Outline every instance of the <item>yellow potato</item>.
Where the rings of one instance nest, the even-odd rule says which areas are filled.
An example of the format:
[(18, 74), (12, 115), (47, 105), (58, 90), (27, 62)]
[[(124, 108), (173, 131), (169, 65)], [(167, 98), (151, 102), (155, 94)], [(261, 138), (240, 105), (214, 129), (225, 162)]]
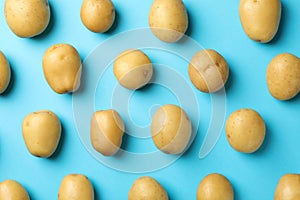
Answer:
[(21, 184), (14, 180), (6, 180), (0, 183), (0, 200), (30, 200), (30, 198), (27, 192)]
[(93, 186), (89, 179), (85, 176), (81, 174), (70, 174), (66, 176), (65, 176), (62, 181), (59, 189), (58, 196), (58, 200), (94, 200), (94, 191)]
[(119, 149), (121, 145), (122, 141), (123, 134), (125, 129), (124, 124), (120, 116), (116, 111), (112, 110), (99, 110), (101, 111), (96, 111), (93, 115), (91, 121), (90, 136), (92, 144), (95, 150), (104, 155), (105, 156), (111, 156), (115, 154)]
[(286, 175), (282, 176), (278, 183), (275, 191), (274, 200), (296, 200), (300, 199), (300, 174), (284, 174)]
[(145, 177), (141, 177), (136, 180), (132, 186), (128, 194), (128, 200), (169, 200), (168, 195), (164, 188), (162, 187), (160, 183), (159, 183), (154, 179), (150, 177), (146, 176)]
[(40, 34), (45, 30), (49, 23), (50, 19), (50, 9), (49, 5), (48, 0), (5, 0), (5, 6), (4, 10), (7, 23), (13, 33), (20, 37), (33, 37)]
[(280, 0), (240, 0), (239, 10), (240, 20), (243, 28), (248, 37), (255, 41), (264, 43), (268, 42), (273, 39), (277, 31), (280, 22), (281, 14), (281, 4)]
[(281, 100), (288, 100), (292, 98), (298, 94), (300, 90), (300, 59), (292, 54), (287, 53), (283, 53), (278, 55), (274, 58), (272, 60), (269, 64), (267, 69), (266, 76), (268, 88), (269, 91), (274, 98)]
[(56, 115), (52, 112), (47, 110), (42, 110), (44, 111), (39, 111), (31, 113), (26, 116), (23, 121), (22, 128), (23, 137), (27, 148), (30, 153), (35, 156), (40, 157), (50, 157), (55, 151), (58, 145), (61, 135), (61, 125), (60, 121)]
[(61, 94), (75, 91), (79, 88), (80, 84), (81, 72), (81, 60), (79, 55), (76, 49), (72, 46), (68, 44), (56, 44), (47, 49), (47, 50), (44, 54), (42, 63), (43, 65), (43, 70), (45, 78), (49, 85), (56, 93)]
[(9, 84), (10, 80), (11, 74), (10, 66), (4, 54), (0, 51), (0, 94), (4, 92), (7, 88)]
[(188, 69), (188, 73), (191, 81), (196, 88), (203, 92), (215, 92), (221, 89), (227, 81), (229, 73), (228, 65), (225, 59), (219, 53), (214, 50), (209, 49), (207, 50), (202, 50), (195, 54), (191, 60)]
[(210, 174), (205, 177), (200, 183), (198, 187), (196, 196), (196, 200), (233, 200), (234, 198), (234, 192), (231, 184), (229, 180), (224, 176), (220, 174)]
[(175, 105), (168, 104), (170, 105), (165, 105), (158, 109), (154, 115), (152, 119), (151, 128), (152, 138), (155, 145), (159, 149), (165, 153), (170, 154), (179, 154), (183, 152), (187, 146), (191, 136), (192, 128), (190, 120), (188, 116), (183, 109)]
[(188, 25), (188, 17), (186, 9), (184, 3), (180, 0), (154, 0), (152, 5), (150, 11), (148, 19), (149, 25), (154, 35), (162, 41), (170, 43), (175, 42), (182, 38), (187, 29)]
[(142, 51), (135, 49), (131, 50), (128, 50), (121, 53), (116, 59), (114, 63), (114, 69), (113, 67), (114, 74), (116, 78), (123, 87), (133, 90), (141, 88), (149, 82), (152, 76), (153, 72), (153, 68), (150, 60), (147, 55), (142, 52)]
[(240, 152), (251, 153), (257, 150), (261, 146), (263, 142), (265, 137), (265, 133), (266, 129), (264, 120), (257, 112), (251, 109), (241, 109), (232, 113), (229, 117), (226, 122), (226, 137), (231, 147)]
[(115, 17), (115, 11), (114, 6), (111, 0), (84, 0), (82, 4), (80, 14), (81, 20), (85, 27), (91, 31), (97, 33), (101, 32), (105, 32), (110, 29), (114, 21)]

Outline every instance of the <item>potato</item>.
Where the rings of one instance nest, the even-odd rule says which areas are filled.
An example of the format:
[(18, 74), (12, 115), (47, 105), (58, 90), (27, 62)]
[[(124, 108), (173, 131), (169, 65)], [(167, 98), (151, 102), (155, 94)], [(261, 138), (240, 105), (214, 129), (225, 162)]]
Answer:
[(0, 183), (0, 199), (3, 200), (30, 200), (30, 198), (27, 192), (21, 184), (14, 180), (6, 180)]
[(2, 94), (7, 88), (9, 84), (11, 75), (11, 71), (10, 66), (4, 54), (0, 51), (0, 94)]
[(91, 123), (90, 134), (91, 142), (94, 149), (105, 156), (111, 156), (115, 154), (119, 149), (121, 145), (122, 141), (123, 134), (125, 129), (124, 124), (119, 114), (114, 110), (99, 110), (94, 113), (91, 119)]
[(164, 188), (162, 187), (160, 183), (159, 183), (154, 179), (150, 177), (146, 176), (145, 176), (137, 179), (132, 186), (128, 194), (128, 200), (169, 200), (168, 195)]
[(68, 44), (56, 44), (47, 49), (44, 54), (42, 63), (43, 67), (44, 76), (49, 85), (56, 93), (61, 94), (65, 93), (74, 92), (78, 89), (80, 85), (81, 71), (81, 60), (79, 55), (76, 49), (72, 46)]
[(61, 125), (60, 121), (56, 115), (52, 112), (48, 110), (43, 110), (28, 114), (24, 119), (22, 125), (22, 131), (24, 140), (27, 148), (30, 153), (35, 156), (40, 157), (50, 157), (55, 151), (58, 145), (61, 135)]
[(232, 113), (229, 117), (226, 122), (226, 137), (231, 147), (240, 152), (249, 153), (255, 152), (262, 144), (264, 140), (265, 136), (266, 126), (265, 128), (265, 123), (262, 117), (255, 110), (249, 109), (241, 109)]
[(220, 174), (214, 173), (215, 174), (210, 174), (205, 177), (200, 183), (198, 187), (196, 196), (196, 200), (233, 200), (234, 198), (234, 192), (231, 184), (229, 180), (224, 176)]
[(50, 9), (49, 5), (48, 0), (5, 0), (5, 6), (4, 10), (7, 24), (14, 34), (20, 37), (28, 38), (33, 37), (40, 34), (45, 30), (49, 23), (50, 19)]
[(190, 79), (195, 87), (199, 90), (203, 92), (215, 92), (221, 89), (227, 81), (229, 73), (228, 65), (226, 61), (219, 53), (214, 50), (209, 49), (207, 50), (202, 50), (196, 53), (191, 60), (188, 68), (188, 72)]
[(68, 174), (70, 175), (65, 176), (62, 181), (59, 189), (58, 196), (58, 200), (94, 200), (94, 191), (93, 186), (87, 177), (81, 174)]
[(123, 52), (118, 56), (114, 62), (114, 69), (113, 67), (114, 74), (116, 78), (123, 87), (133, 90), (141, 88), (149, 82), (152, 76), (153, 72), (153, 68), (150, 60), (146, 54), (145, 55), (142, 51), (135, 49), (131, 49), (133, 50), (128, 50)]
[(286, 175), (282, 176), (278, 183), (275, 191), (274, 200), (296, 200), (300, 199), (300, 174), (284, 174)]
[(175, 105), (168, 104), (161, 107), (156, 111), (152, 119), (151, 128), (152, 138), (155, 145), (159, 149), (165, 153), (170, 154), (179, 154), (183, 152), (186, 148), (190, 139), (192, 131), (192, 128), (190, 120), (188, 116), (183, 109)]
[(188, 17), (186, 9), (184, 3), (180, 0), (154, 0), (150, 10), (148, 20), (151, 30), (156, 37), (165, 42), (171, 43), (180, 40), (183, 36), (187, 29), (188, 25)]
[(114, 21), (115, 17), (115, 11), (114, 6), (111, 0), (84, 0), (82, 4), (80, 14), (81, 20), (85, 27), (91, 31), (97, 33), (102, 33), (108, 31), (112, 25)]
[(276, 33), (280, 22), (281, 14), (281, 4), (280, 0), (240, 0), (239, 9), (240, 20), (243, 28), (248, 37), (255, 41), (259, 42), (266, 43), (272, 40)]
[(278, 55), (269, 63), (266, 74), (266, 78), (269, 91), (274, 98), (281, 100), (288, 100), (294, 97), (299, 93), (300, 89), (300, 59), (292, 54), (287, 53), (283, 53)]

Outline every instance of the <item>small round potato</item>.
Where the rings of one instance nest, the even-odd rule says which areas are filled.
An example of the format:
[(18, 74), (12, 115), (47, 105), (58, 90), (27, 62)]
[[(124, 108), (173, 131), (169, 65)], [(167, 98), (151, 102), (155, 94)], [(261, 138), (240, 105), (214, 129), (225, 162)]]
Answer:
[(47, 50), (44, 54), (42, 63), (43, 67), (44, 76), (49, 85), (56, 93), (60, 94), (72, 92), (76, 91), (80, 87), (81, 69), (81, 60), (79, 55), (76, 49), (72, 46), (68, 44), (56, 44), (47, 49)]
[(152, 5), (150, 11), (148, 19), (149, 25), (154, 35), (162, 41), (170, 43), (175, 42), (181, 39), (186, 31), (188, 26), (188, 17), (186, 9), (184, 3), (180, 0), (154, 0)]
[(132, 186), (128, 194), (128, 200), (169, 200), (168, 195), (164, 188), (162, 187), (160, 183), (159, 183), (154, 179), (150, 177), (146, 176), (145, 177), (141, 177), (136, 180)]
[(199, 90), (203, 92), (215, 92), (221, 89), (227, 81), (229, 73), (228, 65), (225, 59), (219, 53), (214, 50), (209, 49), (207, 50), (202, 50), (195, 54), (191, 60), (188, 69), (188, 73), (191, 80), (194, 86)]
[(115, 154), (120, 148), (122, 141), (123, 134), (125, 129), (124, 124), (119, 114), (114, 110), (99, 110), (101, 111), (96, 111), (93, 115), (91, 121), (90, 136), (92, 145), (96, 151), (97, 151), (105, 156), (111, 156)]
[(150, 60), (147, 55), (142, 52), (142, 51), (135, 49), (131, 50), (128, 50), (123, 52), (118, 56), (114, 62), (114, 69), (113, 67), (114, 74), (116, 78), (122, 86), (128, 89), (133, 90), (141, 88), (149, 82), (152, 76), (153, 72), (153, 68)]
[(3, 200), (30, 200), (30, 198), (27, 192), (21, 184), (14, 180), (6, 180), (0, 183), (0, 199)]
[(220, 174), (214, 173), (215, 174), (210, 174), (205, 177), (200, 183), (198, 187), (196, 196), (196, 200), (233, 200), (234, 198), (234, 193), (233, 188), (229, 180), (224, 176)]
[(94, 191), (93, 186), (89, 179), (85, 176), (81, 174), (70, 174), (66, 176), (65, 176), (62, 181), (59, 189), (58, 196), (58, 200), (94, 200)]
[(286, 53), (282, 53), (273, 58), (271, 62), (269, 63), (266, 74), (266, 78), (269, 91), (274, 98), (281, 100), (288, 100), (294, 97), (299, 93), (300, 89), (300, 59), (292, 54)]
[(52, 112), (48, 110), (43, 110), (28, 114), (23, 121), (22, 128), (23, 137), (27, 148), (30, 153), (35, 156), (40, 157), (50, 157), (55, 151), (58, 145), (61, 135), (61, 125), (60, 121), (56, 115)]
[(255, 111), (251, 109), (240, 109), (231, 114), (227, 120), (226, 125), (226, 136), (229, 143), (234, 149), (240, 152), (249, 153), (255, 152), (262, 144), (264, 140), (265, 136), (266, 126), (265, 128), (265, 123), (262, 117)]
[(282, 176), (278, 183), (275, 191), (274, 200), (296, 200), (300, 199), (300, 174), (284, 174), (286, 175)]
[(9, 84), (11, 75), (11, 72), (9, 63), (6, 58), (4, 54), (0, 51), (0, 94), (2, 94), (7, 88)]
[(20, 37), (28, 38), (29, 37), (33, 37), (40, 34), (45, 30), (49, 23), (50, 19), (50, 8), (47, 0), (5, 0), (5, 8), (4, 10), (7, 23), (13, 33)]
[(105, 32), (110, 29), (114, 21), (115, 17), (115, 11), (114, 6), (111, 0), (84, 0), (82, 4), (80, 14), (81, 20), (85, 27), (91, 31), (97, 33), (101, 33)]
[(179, 107), (175, 105), (168, 104), (161, 107), (156, 111), (152, 119), (151, 128), (152, 138), (156, 147), (165, 153), (170, 154), (179, 154), (183, 152), (186, 148), (190, 139), (192, 131), (191, 121), (185, 111)]

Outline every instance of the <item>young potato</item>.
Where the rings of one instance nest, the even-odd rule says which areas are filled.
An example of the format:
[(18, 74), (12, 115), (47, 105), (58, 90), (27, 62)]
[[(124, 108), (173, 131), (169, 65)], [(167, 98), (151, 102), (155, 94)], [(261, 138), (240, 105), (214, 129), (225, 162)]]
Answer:
[(249, 153), (255, 152), (262, 144), (264, 140), (265, 136), (266, 126), (265, 128), (265, 123), (262, 117), (255, 110), (249, 109), (241, 109), (232, 113), (229, 117), (226, 122), (226, 137), (231, 147), (240, 152)]
[(269, 92), (275, 98), (281, 100), (288, 100), (294, 97), (299, 93), (300, 89), (300, 59), (292, 54), (286, 53), (282, 53), (273, 58), (271, 62), (269, 63), (266, 74), (266, 78)]
[(14, 180), (6, 180), (0, 183), (0, 199), (3, 200), (30, 200), (30, 198), (27, 192), (21, 184)]
[(4, 54), (0, 51), (0, 94), (2, 94), (7, 88), (9, 84), (11, 75), (11, 72), (9, 63), (6, 58)]
[(68, 44), (56, 44), (47, 49), (44, 54), (42, 63), (43, 67), (44, 76), (49, 85), (56, 93), (61, 94), (65, 93), (74, 92), (78, 89), (80, 85), (81, 71), (81, 60), (79, 55), (76, 49), (72, 46)]
[(22, 125), (22, 131), (24, 140), (27, 148), (29, 152), (33, 155), (38, 157), (42, 157), (46, 158), (51, 156), (55, 151), (58, 145), (61, 135), (61, 125), (60, 121), (56, 115), (52, 112), (48, 110), (43, 110), (28, 114), (24, 119)]
[(221, 89), (227, 81), (229, 73), (228, 65), (225, 59), (219, 53), (214, 50), (209, 49), (207, 50), (202, 50), (196, 53), (191, 60), (188, 68), (188, 72), (190, 79), (195, 87), (199, 90), (203, 92), (209, 93), (215, 92)]
[(115, 11), (114, 6), (111, 0), (84, 0), (82, 4), (80, 14), (81, 20), (85, 27), (91, 31), (97, 33), (102, 33), (108, 31), (112, 25), (114, 21), (115, 17)]
[(175, 42), (181, 39), (186, 31), (188, 26), (188, 17), (186, 9), (184, 3), (180, 0), (154, 0), (152, 5), (150, 11), (148, 19), (149, 25), (154, 35), (162, 41), (170, 43)]
[(136, 49), (131, 49), (133, 50), (128, 50), (123, 52), (118, 56), (114, 62), (114, 66), (113, 68), (114, 74), (116, 78), (122, 86), (128, 89), (133, 90), (138, 89), (144, 86), (149, 82), (151, 78), (153, 73), (153, 69), (152, 64), (150, 60), (146, 54), (141, 51)]
[(65, 176), (62, 181), (59, 189), (58, 196), (58, 200), (94, 200), (94, 191), (92, 183), (91, 183), (87, 177), (81, 174), (70, 174), (66, 176)]
[(240, 20), (243, 28), (248, 37), (255, 41), (259, 42), (266, 43), (272, 40), (276, 33), (280, 22), (281, 14), (281, 4), (280, 0), (240, 0), (239, 10)]
[(296, 200), (300, 199), (300, 174), (284, 174), (286, 175), (282, 176), (278, 183), (275, 191), (274, 200)]
[(154, 179), (150, 177), (146, 176), (145, 176), (137, 179), (132, 186), (128, 194), (128, 200), (169, 200), (168, 195), (164, 188), (162, 187), (160, 183), (159, 183)]
[(50, 19), (50, 9), (49, 5), (48, 0), (5, 0), (5, 6), (4, 10), (7, 24), (15, 35), (26, 38), (33, 37), (40, 34), (45, 30), (49, 23)]
[(123, 134), (125, 129), (124, 124), (119, 114), (114, 110), (101, 110), (95, 112), (92, 117), (91, 120), (90, 136), (92, 145), (96, 151), (97, 151), (105, 156), (111, 156), (115, 154), (120, 148), (122, 141)]
[(163, 106), (157, 110), (152, 119), (151, 128), (152, 138), (155, 145), (159, 149), (165, 153), (170, 154), (179, 154), (183, 152), (187, 146), (191, 136), (192, 128), (190, 120), (188, 116), (183, 109), (175, 105), (168, 104)]
[(210, 174), (205, 177), (200, 183), (198, 187), (196, 196), (196, 200), (233, 200), (234, 198), (234, 192), (231, 184), (229, 180), (224, 176), (220, 174), (214, 173), (215, 174)]

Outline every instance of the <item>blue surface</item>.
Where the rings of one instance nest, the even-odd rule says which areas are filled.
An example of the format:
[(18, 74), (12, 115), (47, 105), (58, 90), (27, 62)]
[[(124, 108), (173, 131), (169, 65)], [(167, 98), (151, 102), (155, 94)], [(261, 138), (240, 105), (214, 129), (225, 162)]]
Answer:
[[(218, 172), (228, 177), (234, 186), (236, 200), (272, 199), (278, 179), (285, 173), (300, 173), (299, 145), (300, 137), (299, 115), (300, 111), (300, 95), (290, 101), (283, 102), (273, 99), (268, 92), (265, 77), (266, 66), (277, 53), (288, 52), (300, 56), (299, 37), (300, 2), (293, 0), (282, 0), (283, 8), (282, 19), (278, 33), (274, 40), (268, 44), (256, 43), (247, 38), (241, 27), (238, 15), (238, 1), (188, 0), (184, 1), (189, 13), (190, 21), (189, 35), (205, 48), (213, 48), (222, 54), (230, 65), (230, 77), (226, 87), (226, 117), (235, 110), (246, 107), (255, 109), (263, 116), (267, 125), (267, 133), (265, 142), (259, 151), (249, 155), (236, 152), (227, 143), (224, 131), (212, 152), (202, 160), (197, 157), (208, 127), (211, 113), (210, 96), (196, 91), (200, 109), (200, 118), (198, 134), (189, 150), (173, 164), (163, 169), (151, 173), (135, 174), (117, 171), (103, 165), (91, 156), (80, 141), (73, 118), (72, 103), (72, 95), (58, 95), (51, 90), (44, 79), (41, 64), (43, 53), (51, 45), (57, 43), (69, 43), (75, 46), (84, 60), (92, 50), (109, 38), (127, 30), (148, 27), (148, 14), (152, 1), (132, 0), (128, 1), (114, 0), (117, 13), (116, 25), (107, 34), (92, 34), (82, 25), (79, 15), (81, 1), (63, 0), (50, 0), (52, 11), (52, 22), (45, 33), (33, 39), (22, 39), (15, 36), (9, 29), (4, 19), (3, 8), (4, 0), (0, 4), (1, 9), (0, 24), (0, 48), (6, 55), (11, 65), (13, 73), (13, 80), (9, 89), (5, 94), (0, 96), (0, 181), (7, 179), (15, 179), (24, 185), (29, 192), (32, 200), (47, 200), (56, 199), (59, 186), (62, 178), (69, 173), (82, 173), (90, 178), (95, 188), (96, 199), (111, 200), (127, 199), (127, 194), (134, 180), (143, 175), (149, 175), (157, 179), (167, 190), (171, 200), (194, 199), (197, 187), (201, 179), (209, 173)], [(55, 112), (61, 120), (63, 127), (62, 139), (55, 155), (48, 159), (35, 158), (29, 154), (23, 141), (21, 130), (22, 119), (29, 113), (41, 109), (49, 109)], [(164, 89), (156, 86), (145, 88), (154, 95), (141, 92), (134, 94), (130, 106), (132, 119), (139, 125), (149, 125), (152, 104), (176, 103), (176, 99)], [(187, 78), (187, 63), (170, 54), (149, 50), (148, 54), (153, 61), (171, 66)], [(95, 108), (107, 108), (109, 100), (101, 94), (101, 81), (97, 88)], [(134, 147), (127, 147), (131, 151), (153, 151), (153, 144), (140, 141), (133, 141)], [(102, 80), (109, 84), (116, 84), (115, 80), (109, 77)]]

